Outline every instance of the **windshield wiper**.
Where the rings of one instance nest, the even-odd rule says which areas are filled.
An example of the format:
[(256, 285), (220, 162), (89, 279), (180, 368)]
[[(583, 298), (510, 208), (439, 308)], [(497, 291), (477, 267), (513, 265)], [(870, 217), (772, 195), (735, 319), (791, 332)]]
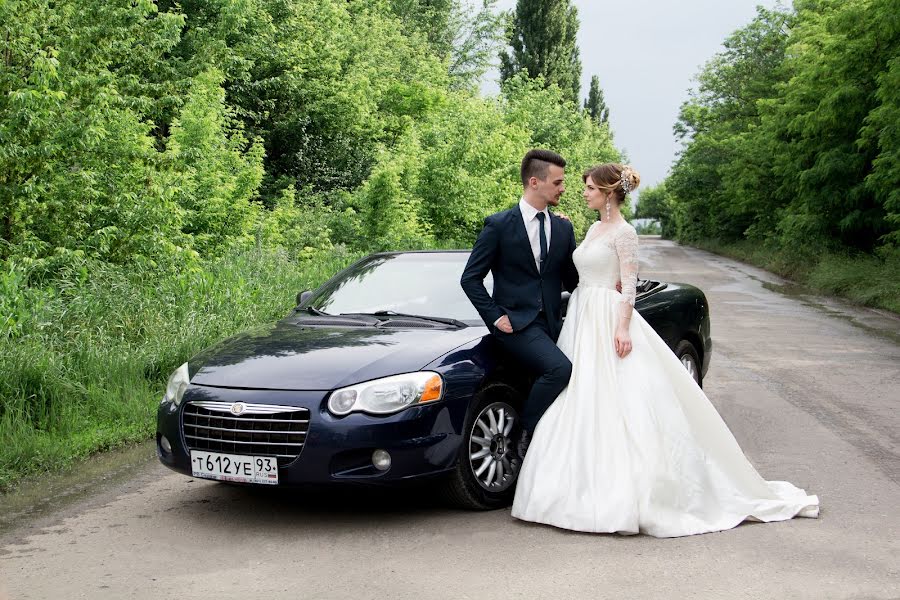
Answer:
[(411, 318), (425, 320), (450, 325), (456, 327), (468, 327), (468, 325), (461, 321), (450, 318), (437, 317), (395, 312), (390, 310), (380, 310), (370, 314), (381, 317), (384, 316), (392, 317)]
[(314, 315), (319, 316), (333, 316), (328, 313), (320, 310), (311, 306), (307, 306), (306, 308), (300, 309)]

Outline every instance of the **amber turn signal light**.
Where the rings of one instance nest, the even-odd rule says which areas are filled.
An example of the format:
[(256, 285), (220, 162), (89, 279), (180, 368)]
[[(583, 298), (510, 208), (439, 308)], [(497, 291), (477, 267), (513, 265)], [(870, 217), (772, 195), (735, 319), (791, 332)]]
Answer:
[(442, 380), (439, 375), (435, 375), (428, 379), (424, 387), (424, 390), (419, 401), (421, 403), (438, 400), (442, 397)]

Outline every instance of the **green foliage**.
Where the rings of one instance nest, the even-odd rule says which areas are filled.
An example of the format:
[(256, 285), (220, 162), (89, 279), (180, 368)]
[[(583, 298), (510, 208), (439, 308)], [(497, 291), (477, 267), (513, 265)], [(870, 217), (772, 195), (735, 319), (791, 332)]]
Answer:
[(675, 131), (685, 144), (668, 180), (666, 190), (671, 194), (675, 233), (680, 240), (693, 241), (705, 239), (739, 240), (746, 235), (763, 236), (774, 226), (772, 219), (778, 207), (770, 157), (766, 157), (768, 137), (761, 136), (759, 102), (776, 94), (776, 87), (785, 80), (782, 68), (792, 16), (786, 13), (758, 8), (757, 19), (730, 36), (724, 43), (725, 51), (713, 58), (698, 76), (699, 88), (682, 107)]
[(660, 223), (657, 221), (651, 221), (646, 223), (639, 223), (635, 224), (636, 232), (640, 235), (660, 235), (662, 231)]
[(3, 213), (3, 256), (17, 255), (54, 264), (73, 252), (114, 262), (171, 262), (184, 252), (177, 234), (181, 215), (171, 196), (171, 178), (159, 164), (146, 109), (153, 101), (134, 83), (143, 65), (160, 59), (176, 43), (181, 16), (159, 13), (150, 2), (88, 2), (8, 2), (0, 5), (0, 20), (11, 43), (5, 54), (0, 86), (0, 203)]
[(392, 13), (402, 21), (405, 35), (415, 38), (424, 38), (432, 53), (447, 65), (447, 71), (452, 89), (476, 89), (483, 74), (489, 69), (504, 34), (504, 16), (496, 11), (496, 0), (388, 0), (388, 5)]
[(900, 247), (900, 56), (888, 62), (888, 69), (879, 75), (879, 87), (875, 97), (881, 104), (870, 112), (862, 132), (865, 143), (869, 148), (878, 147), (878, 154), (872, 163), (872, 171), (866, 176), (865, 185), (877, 202), (883, 206), (885, 213), (884, 217), (888, 231), (880, 241), (895, 247)]
[(451, 16), (449, 27), (453, 33), (453, 47), (450, 53), (448, 69), (451, 87), (456, 90), (463, 89), (475, 90), (486, 71), (491, 67), (505, 32), (505, 16), (495, 10), (496, 0), (483, 0), (476, 11), (470, 4), (476, 0), (462, 0), (457, 2)]
[(593, 75), (591, 80), (588, 97), (584, 102), (584, 111), (598, 124), (608, 123), (609, 109), (605, 102), (604, 95), (599, 83), (599, 76)]
[(395, 151), (377, 165), (370, 178), (360, 189), (360, 200), (365, 209), (364, 228), (374, 250), (398, 249), (417, 249), (426, 247), (432, 239), (430, 226), (422, 219), (422, 200), (411, 193), (417, 187), (421, 166), (419, 160), (421, 150), (415, 132), (410, 131)]
[[(23, 474), (56, 469), (75, 458), (128, 440), (147, 439), (155, 425), (155, 409), (169, 373), (189, 356), (217, 340), (257, 324), (280, 318), (293, 306), (296, 292), (313, 288), (359, 255), (333, 250), (317, 252), (301, 262), (282, 251), (247, 251), (226, 254), (198, 269), (171, 274), (138, 270), (90, 260), (71, 263), (41, 289), (26, 286), (27, 268), (15, 263), (0, 275), (0, 309), (5, 320), (0, 326), (0, 362), (4, 367), (4, 376), (0, 381), (0, 490)], [(10, 322), (10, 313), (19, 318)]]
[[(427, 92), (444, 88), (448, 79), (445, 63), (417, 32), (420, 25), (437, 36), (433, 43), (441, 45), (440, 23), (447, 19), (443, 6), (449, 2), (426, 3), (434, 9), (430, 16), (416, 19), (418, 2), (392, 2), (397, 15), (380, 4), (357, 0), (281, 0), (273, 3), (266, 0), (203, 0), (179, 5), (188, 19), (177, 53), (195, 74), (213, 67), (224, 72), (228, 101), (244, 123), (249, 137), (262, 139), (265, 149), (266, 182), (262, 190), (264, 203), (271, 204), (285, 185), (318, 191), (355, 188), (366, 178), (375, 158), (378, 143), (388, 142), (403, 132), (397, 131), (405, 116), (418, 117), (428, 107)], [(418, 102), (403, 101), (413, 94)]]
[(659, 233), (662, 237), (671, 239), (675, 233), (675, 223), (673, 211), (675, 210), (674, 200), (666, 187), (666, 181), (655, 186), (641, 190), (638, 205), (634, 217), (638, 219), (656, 219), (660, 224), (653, 230), (645, 233)]
[(443, 59), (447, 57), (452, 50), (455, 33), (452, 27), (452, 21), (455, 13), (459, 8), (459, 2), (452, 0), (388, 0), (388, 5), (393, 13), (403, 22), (406, 36), (421, 35), (426, 39), (435, 54)]
[(178, 177), (173, 197), (182, 211), (182, 231), (191, 237), (195, 249), (204, 256), (215, 256), (230, 244), (251, 242), (256, 212), (252, 203), (263, 176), (263, 149), (258, 141), (250, 145), (243, 136), (241, 124), (233, 119), (225, 104), (225, 93), (221, 86), (224, 77), (217, 70), (210, 70), (193, 78), (191, 88), (177, 118), (173, 121), (165, 157)]
[(719, 240), (727, 244), (748, 239), (784, 248), (802, 246), (819, 249), (871, 253), (880, 245), (897, 245), (900, 228), (898, 185), (900, 181), (900, 94), (900, 61), (900, 13), (892, 0), (817, 0), (795, 2), (796, 12), (758, 10), (757, 19), (728, 38), (725, 51), (708, 63), (699, 77), (700, 88), (683, 107), (676, 130), (686, 144), (666, 184), (673, 201), (672, 212), (677, 238), (687, 241)]
[(136, 0), (0, 0), (0, 321), (0, 444), (0, 488), (24, 473), (49, 469), (91, 452), (151, 435), (156, 402), (170, 370), (201, 348), (222, 337), (285, 313), (298, 290), (312, 288), (356, 256), (375, 250), (469, 246), (486, 215), (514, 204), (522, 191), (517, 172), (522, 155), (534, 145), (555, 149), (569, 160), (570, 189), (561, 203), (581, 233), (595, 217), (581, 200), (579, 175), (588, 165), (618, 158), (607, 127), (589, 119), (569, 98), (571, 88), (518, 74), (507, 80), (501, 97), (479, 98), (477, 81), (488, 65), (500, 34), (502, 17), (493, 13), (494, 0), (434, 0), (191, 0), (187, 2)]
[(569, 0), (517, 0), (516, 8), (510, 20), (507, 36), (512, 52), (502, 51), (500, 57), (501, 81), (505, 82), (523, 71), (531, 78), (540, 78), (548, 86), (555, 84), (562, 90), (565, 99), (577, 104), (580, 97), (581, 64), (577, 40), (579, 24), (577, 9)]
[(411, 248), (434, 243), (446, 246), (468, 247), (480, 231), (485, 216), (513, 205), (522, 193), (518, 170), (521, 158), (530, 147), (546, 147), (561, 153), (568, 160), (569, 186), (561, 201), (561, 209), (569, 215), (578, 232), (583, 233), (596, 218), (596, 214), (587, 209), (581, 195), (580, 174), (593, 164), (618, 159), (619, 154), (612, 145), (608, 129), (597, 124), (563, 99), (562, 91), (555, 84), (545, 89), (542, 81), (519, 75), (505, 83), (502, 98), (481, 100), (464, 92), (448, 93), (425, 120), (412, 124), (405, 135), (392, 150), (383, 152), (370, 178), (357, 194), (366, 225), (367, 238), (374, 241), (377, 248)]

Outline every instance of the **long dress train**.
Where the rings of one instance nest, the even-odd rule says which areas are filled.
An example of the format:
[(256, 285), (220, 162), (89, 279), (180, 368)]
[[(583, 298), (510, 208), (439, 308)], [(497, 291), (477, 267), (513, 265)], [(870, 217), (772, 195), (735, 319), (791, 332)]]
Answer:
[[(630, 311), (634, 303), (637, 272), (637, 233), (624, 221), (598, 236), (595, 223), (573, 256), (581, 281), (570, 299), (567, 316), (557, 344), (574, 364), (569, 385), (549, 408), (535, 430), (520, 473), (512, 513), (516, 518), (587, 532), (645, 533), (657, 537), (673, 537), (730, 529), (745, 520), (773, 521), (818, 516), (818, 498), (784, 481), (765, 481), (749, 462), (719, 414), (667, 345), (637, 312), (632, 310), (629, 331), (634, 345), (631, 353), (621, 360), (614, 352), (614, 333), (622, 310)], [(622, 294), (614, 289), (621, 279)]]

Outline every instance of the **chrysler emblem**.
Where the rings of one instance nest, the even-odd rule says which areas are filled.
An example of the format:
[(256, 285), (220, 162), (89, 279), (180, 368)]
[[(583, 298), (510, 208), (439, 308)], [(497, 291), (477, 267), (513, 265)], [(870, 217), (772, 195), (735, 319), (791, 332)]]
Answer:
[(230, 409), (231, 413), (235, 415), (239, 415), (243, 413), (246, 407), (244, 403), (238, 402), (231, 405)]

